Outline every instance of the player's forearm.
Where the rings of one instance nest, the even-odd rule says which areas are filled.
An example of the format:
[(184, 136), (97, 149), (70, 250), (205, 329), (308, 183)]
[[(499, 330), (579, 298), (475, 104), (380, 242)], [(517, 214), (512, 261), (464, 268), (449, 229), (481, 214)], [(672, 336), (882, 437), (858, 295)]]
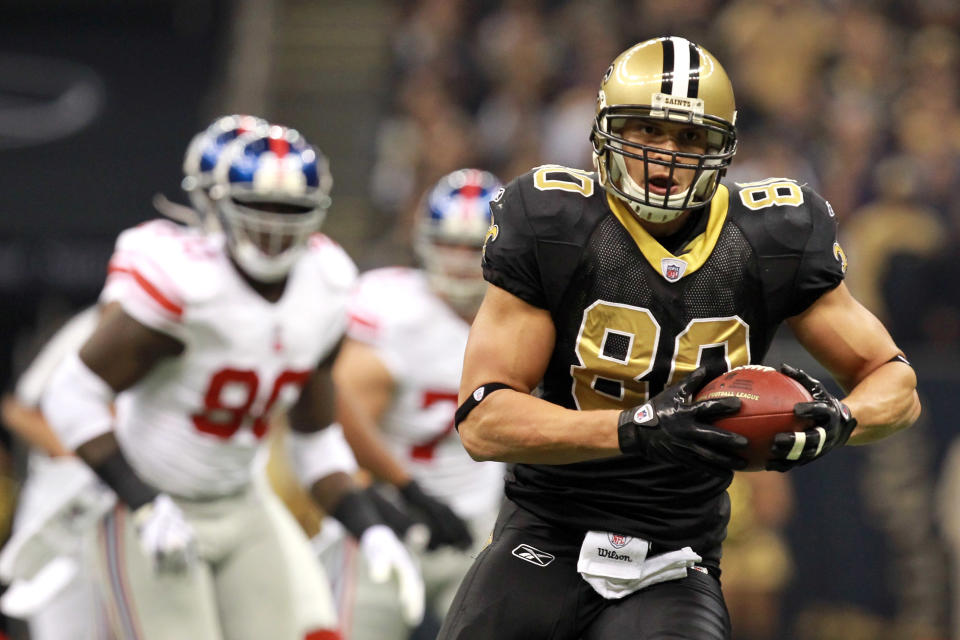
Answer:
[(353, 452), (359, 465), (378, 478), (399, 487), (406, 485), (411, 479), (410, 475), (389, 451), (382, 441), (373, 420), (364, 412), (350, 403), (348, 398), (338, 397), (338, 416), (345, 438)]
[(847, 444), (861, 445), (877, 441), (912, 425), (920, 415), (921, 408), (916, 389), (916, 374), (910, 366), (897, 362), (890, 362), (876, 369), (858, 383), (843, 401), (850, 409), (858, 424)]
[(580, 411), (570, 410), (534, 397), (508, 389), (503, 389), (492, 394), (477, 406), (459, 426), (460, 437), (467, 452), (476, 460), (549, 464), (562, 464), (620, 455), (617, 430), (619, 410)]
[(77, 455), (88, 464), (103, 482), (113, 490), (124, 504), (135, 510), (157, 497), (158, 491), (141, 480), (124, 456), (113, 432), (107, 432), (77, 447)]
[(73, 453), (65, 447), (47, 423), (39, 409), (32, 408), (19, 403), (13, 396), (4, 395), (2, 399), (2, 414), (4, 424), (12, 431), (21, 437), (30, 445), (38, 448), (51, 456), (69, 456)]

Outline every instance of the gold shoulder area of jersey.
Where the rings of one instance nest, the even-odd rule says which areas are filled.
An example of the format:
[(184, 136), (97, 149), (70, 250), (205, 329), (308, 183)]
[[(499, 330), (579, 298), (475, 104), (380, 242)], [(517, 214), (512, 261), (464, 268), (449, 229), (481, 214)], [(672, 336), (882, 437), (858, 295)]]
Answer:
[(783, 206), (800, 207), (804, 202), (804, 195), (801, 185), (794, 180), (787, 178), (767, 178), (763, 180), (752, 182), (734, 183), (739, 188), (738, 195), (743, 206), (752, 211), (758, 211), (773, 206)]
[(531, 174), (533, 185), (538, 191), (563, 191), (578, 194), (584, 197), (590, 197), (594, 194), (595, 188), (592, 172), (553, 164), (547, 164), (535, 168)]

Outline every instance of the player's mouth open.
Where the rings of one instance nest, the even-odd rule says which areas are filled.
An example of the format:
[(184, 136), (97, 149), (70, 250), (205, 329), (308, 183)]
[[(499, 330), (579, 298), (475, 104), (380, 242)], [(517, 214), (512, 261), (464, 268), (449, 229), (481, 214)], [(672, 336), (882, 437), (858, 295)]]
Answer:
[(671, 180), (666, 176), (651, 176), (648, 182), (650, 189), (650, 191), (658, 195), (667, 195), (679, 190), (678, 186), (675, 180)]

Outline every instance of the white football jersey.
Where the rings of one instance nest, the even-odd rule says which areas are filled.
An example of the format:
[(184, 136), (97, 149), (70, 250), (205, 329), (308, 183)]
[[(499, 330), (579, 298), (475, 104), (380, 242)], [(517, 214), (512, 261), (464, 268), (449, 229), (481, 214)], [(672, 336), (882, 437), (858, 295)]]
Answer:
[(423, 272), (407, 268), (384, 268), (364, 273), (350, 302), (348, 336), (373, 347), (393, 377), (397, 390), (382, 417), (380, 426), (390, 450), (427, 492), (449, 504), (460, 516), (468, 518), (497, 509), (503, 490), (504, 464), (473, 461), (465, 451), (454, 428), (454, 417), (469, 325), (430, 290)]
[(346, 326), (346, 301), (356, 278), (356, 266), (336, 243), (319, 233), (311, 238), (309, 249), (291, 270), (283, 296), (273, 304), (256, 293), (230, 263), (223, 234), (207, 234), (159, 219), (128, 230), (119, 235), (101, 302), (118, 301), (127, 313), (145, 325), (172, 335), (186, 345), (181, 355), (163, 361), (134, 386), (118, 395), (116, 433), (125, 455), (144, 480), (166, 493), (191, 498), (209, 498), (237, 492), (251, 480), (251, 463), (273, 413), (288, 409), (297, 399), (302, 386), (318, 364), (338, 344)]

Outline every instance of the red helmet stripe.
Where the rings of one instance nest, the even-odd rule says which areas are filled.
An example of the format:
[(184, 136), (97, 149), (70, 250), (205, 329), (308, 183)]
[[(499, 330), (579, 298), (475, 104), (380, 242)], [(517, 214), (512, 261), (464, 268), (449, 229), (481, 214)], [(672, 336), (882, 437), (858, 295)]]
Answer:
[(285, 156), (289, 151), (290, 147), (289, 142), (281, 138), (269, 137), (269, 147), (272, 152), (279, 157)]

